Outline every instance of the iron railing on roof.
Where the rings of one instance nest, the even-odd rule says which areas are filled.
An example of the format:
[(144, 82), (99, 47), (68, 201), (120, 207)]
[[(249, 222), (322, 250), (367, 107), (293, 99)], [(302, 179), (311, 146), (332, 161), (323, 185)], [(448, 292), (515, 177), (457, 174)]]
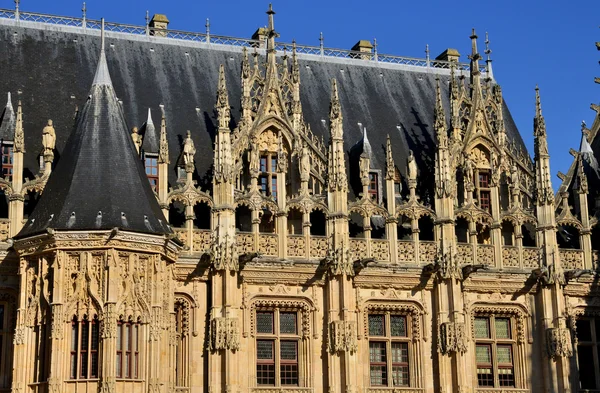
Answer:
[[(151, 28), (148, 23), (144, 26), (105, 22), (105, 30), (108, 31), (141, 36), (148, 35), (155, 35), (170, 39), (249, 48), (265, 48), (265, 43), (258, 40), (214, 35), (209, 33), (189, 32), (174, 30), (160, 30)], [(311, 55), (339, 58), (352, 58), (375, 62), (441, 69), (450, 69), (450, 61), (424, 59), (398, 56), (378, 53), (377, 48), (372, 52), (364, 52), (324, 47), (322, 39), (320, 46), (296, 45), (296, 53)], [(102, 21), (85, 18), (85, 6), (83, 18), (81, 18), (26, 12), (18, 10), (0, 9), (0, 18), (65, 26), (78, 27), (84, 29), (100, 30)], [(292, 51), (293, 44), (277, 42), (275, 47), (279, 51)], [(455, 63), (458, 71), (468, 71), (471, 66), (467, 63)], [(486, 73), (486, 67), (482, 64), (479, 71)]]

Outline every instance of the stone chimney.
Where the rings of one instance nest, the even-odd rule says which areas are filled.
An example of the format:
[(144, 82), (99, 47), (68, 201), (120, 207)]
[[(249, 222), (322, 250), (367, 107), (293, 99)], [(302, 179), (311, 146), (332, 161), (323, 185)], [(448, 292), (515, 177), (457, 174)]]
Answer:
[(372, 58), (373, 46), (369, 40), (360, 40), (350, 49), (353, 50), (351, 51), (364, 53), (364, 55), (362, 54), (357, 54), (355, 53), (351, 55), (351, 57), (356, 58), (367, 60), (371, 60)]
[(254, 44), (252, 45), (258, 48), (262, 48), (265, 47), (267, 38), (268, 36), (268, 29), (265, 27), (261, 27), (256, 30), (256, 32), (251, 36), (252, 40), (256, 40), (259, 41), (258, 44)]
[(165, 37), (169, 22), (167, 16), (163, 14), (155, 14), (149, 23), (150, 35), (161, 37)]
[(452, 48), (448, 48), (435, 58), (435, 60), (438, 60), (452, 62), (458, 62), (460, 57), (460, 52), (459, 54), (458, 50)]

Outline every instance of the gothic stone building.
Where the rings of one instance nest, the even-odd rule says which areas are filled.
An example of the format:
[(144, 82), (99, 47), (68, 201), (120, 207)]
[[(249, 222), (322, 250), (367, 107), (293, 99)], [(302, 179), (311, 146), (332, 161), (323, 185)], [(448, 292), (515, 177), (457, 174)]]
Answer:
[(532, 102), (535, 149), (531, 160), (493, 76), (489, 46), (481, 57), (474, 31), (469, 64), (461, 63), (458, 51), (449, 48), (436, 58), (421, 60), (381, 55), (369, 41), (360, 41), (350, 52), (276, 42), (273, 9), (268, 10), (268, 25), (246, 40), (169, 30), (167, 17), (157, 14), (143, 28), (93, 21), (0, 9), (0, 91), (9, 96), (0, 123), (1, 166), (0, 231), (0, 391), (19, 393), (168, 393), (322, 393), (501, 393), (600, 391), (600, 289), (597, 282), (600, 202), (600, 179), (594, 151), (600, 151), (600, 114), (590, 128), (583, 127), (580, 147), (556, 194), (553, 190), (544, 119), (538, 89)]

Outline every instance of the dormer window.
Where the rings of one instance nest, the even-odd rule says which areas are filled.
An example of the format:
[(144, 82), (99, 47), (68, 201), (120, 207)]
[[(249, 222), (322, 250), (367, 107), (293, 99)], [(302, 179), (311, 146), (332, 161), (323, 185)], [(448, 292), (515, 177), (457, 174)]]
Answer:
[(186, 174), (185, 169), (183, 166), (178, 166), (177, 169), (177, 181), (180, 182), (185, 182), (186, 178)]
[(395, 168), (394, 179), (394, 193), (396, 197), (401, 197), (402, 188), (401, 181), (401, 176), (399, 171), (398, 168)]
[(478, 182), (477, 187), (478, 199), (480, 208), (489, 212), (491, 212), (491, 204), (490, 173), (487, 171), (479, 171), (477, 179)]
[(7, 178), (10, 181), (12, 181), (13, 169), (13, 146), (6, 144), (2, 144), (1, 154), (2, 166), (2, 174), (3, 178)]
[(369, 172), (369, 181), (368, 192), (370, 199), (376, 203), (378, 203), (379, 199), (378, 197), (379, 195), (379, 182), (378, 173), (374, 172)]
[(156, 156), (146, 154), (144, 160), (146, 175), (148, 178), (152, 188), (154, 192), (158, 191), (158, 160)]
[(260, 157), (260, 172), (258, 181), (259, 185), (259, 189), (263, 195), (267, 196), (271, 196), (275, 199), (277, 199), (277, 157), (276, 153), (264, 152)]

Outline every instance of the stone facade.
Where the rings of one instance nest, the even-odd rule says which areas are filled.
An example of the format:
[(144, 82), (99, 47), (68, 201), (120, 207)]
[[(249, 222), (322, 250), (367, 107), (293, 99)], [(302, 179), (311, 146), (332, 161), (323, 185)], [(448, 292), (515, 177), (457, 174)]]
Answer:
[[(583, 341), (596, 343), (595, 333), (581, 330), (600, 322), (600, 303), (597, 283), (598, 253), (594, 248), (596, 217), (586, 158), (581, 148), (557, 195), (552, 188), (545, 125), (539, 93), (536, 88), (534, 160), (512, 148), (506, 134), (501, 88), (481, 68), (476, 33), (472, 34), (470, 83), (455, 73), (456, 62), (450, 62), (450, 96), (445, 100), (438, 81), (434, 122), (436, 142), (431, 177), (425, 178), (411, 153), (406, 163), (394, 160), (390, 139), (385, 147), (385, 165), (378, 173), (372, 164), (374, 154), (366, 130), (359, 144), (358, 171), (352, 172), (344, 143), (343, 113), (336, 80), (331, 80), (327, 144), (315, 137), (304, 120), (296, 48), (282, 60), (276, 56), (274, 12), (269, 9), (265, 65), (243, 53), (241, 117), (232, 130), (228, 83), (221, 65), (215, 108), (217, 115), (211, 188), (201, 190), (193, 176), (196, 148), (190, 138), (182, 143), (181, 182), (168, 188), (168, 128), (164, 113), (160, 124), (156, 196), (167, 218), (175, 203), (184, 206), (185, 225), (174, 229), (177, 238), (123, 231), (52, 231), (13, 240), (23, 226), (25, 195), (43, 190), (52, 170), (53, 147), (44, 142), (44, 170), (37, 178), (23, 182), (23, 135), (21, 103), (16, 107), (12, 179), (0, 179), (0, 186), (9, 200), (9, 218), (1, 222), (4, 242), (0, 267), (1, 343), (0, 392), (177, 392), (417, 393), (576, 392), (584, 379), (577, 361), (585, 360)], [(593, 145), (600, 126), (599, 116), (581, 138)], [(433, 183), (431, 204), (419, 196), (417, 184)], [(358, 180), (362, 189), (356, 198), (349, 199), (350, 182)], [(401, 167), (408, 190), (397, 192)], [(210, 213), (200, 217), (194, 207), (204, 205)], [(564, 231), (577, 234), (576, 241), (559, 236)], [(599, 379), (598, 359), (591, 368)], [(199, 219), (211, 229), (197, 229)]]

